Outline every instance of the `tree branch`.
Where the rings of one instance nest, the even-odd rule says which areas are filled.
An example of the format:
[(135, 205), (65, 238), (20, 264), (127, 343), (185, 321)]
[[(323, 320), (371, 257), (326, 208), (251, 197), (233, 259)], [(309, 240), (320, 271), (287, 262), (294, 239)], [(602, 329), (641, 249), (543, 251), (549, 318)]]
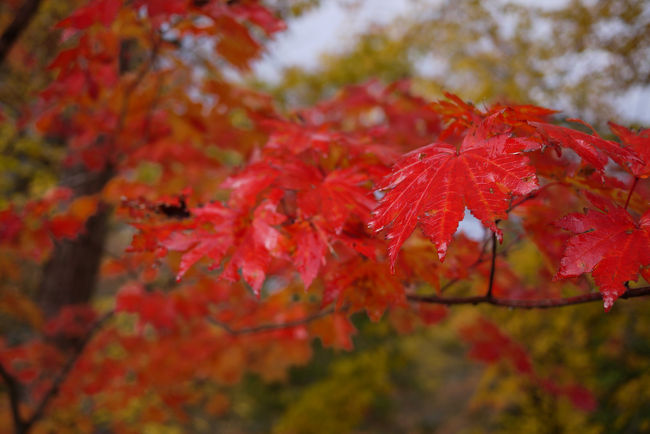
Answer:
[(23, 31), (25, 30), (36, 13), (42, 0), (27, 0), (17, 12), (13, 20), (0, 36), (0, 64), (1, 66), (6, 57), (16, 41)]
[[(210, 322), (226, 331), (229, 334), (234, 335), (249, 334), (275, 330), (285, 329), (307, 324), (317, 319), (324, 317), (333, 313), (336, 311), (333, 307), (328, 309), (324, 310), (303, 318), (283, 323), (267, 324), (263, 324), (258, 326), (236, 329), (225, 323), (216, 320), (212, 318), (208, 318)], [(347, 308), (338, 309), (338, 312), (346, 312)]]
[(19, 403), (20, 405), (20, 385), (16, 379), (7, 371), (2, 363), (0, 363), (0, 375), (6, 384), (8, 389), (11, 411), (13, 421), (16, 433), (22, 433), (26, 432), (25, 422), (20, 415)]
[(41, 400), (30, 418), (24, 422), (24, 432), (28, 431), (32, 425), (42, 418), (45, 412), (47, 406), (57, 395), (61, 386), (67, 378), (75, 364), (83, 352), (85, 348), (94, 336), (109, 319), (114, 315), (114, 311), (110, 311), (96, 321), (79, 344), (74, 352), (70, 357)]
[[(540, 299), (536, 300), (522, 299), (506, 299), (484, 296), (456, 297), (442, 297), (435, 295), (422, 295), (410, 294), (406, 298), (410, 301), (425, 303), (445, 305), (467, 305), (488, 304), (496, 306), (523, 309), (538, 309), (554, 308), (572, 305), (588, 303), (602, 300), (602, 294), (597, 292), (570, 297), (554, 299)], [(618, 298), (625, 299), (646, 296), (650, 295), (650, 286), (645, 287), (631, 288)]]

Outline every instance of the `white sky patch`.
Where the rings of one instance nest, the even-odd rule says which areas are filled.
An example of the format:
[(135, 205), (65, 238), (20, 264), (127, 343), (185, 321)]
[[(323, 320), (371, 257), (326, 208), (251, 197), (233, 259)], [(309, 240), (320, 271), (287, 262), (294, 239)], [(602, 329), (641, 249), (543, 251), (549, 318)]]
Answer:
[(643, 87), (638, 86), (630, 89), (623, 94), (614, 96), (613, 98), (616, 102), (616, 106), (621, 117), (627, 121), (641, 124), (646, 126), (650, 125), (650, 86)]
[(478, 219), (472, 215), (470, 211), (466, 208), (463, 220), (459, 224), (458, 231), (462, 232), (469, 238), (473, 240), (478, 241), (484, 239), (486, 232), (486, 230)]
[(320, 6), (289, 22), (287, 31), (278, 34), (268, 47), (267, 53), (253, 67), (255, 74), (265, 81), (276, 82), (280, 80), (283, 68), (297, 66), (308, 69), (316, 69), (323, 54), (341, 52), (355, 41), (356, 37), (366, 32), (374, 25), (385, 25), (399, 17), (413, 12), (419, 4), (427, 3), (434, 4), (433, 0), (425, 1), (421, 0), (324, 0)]

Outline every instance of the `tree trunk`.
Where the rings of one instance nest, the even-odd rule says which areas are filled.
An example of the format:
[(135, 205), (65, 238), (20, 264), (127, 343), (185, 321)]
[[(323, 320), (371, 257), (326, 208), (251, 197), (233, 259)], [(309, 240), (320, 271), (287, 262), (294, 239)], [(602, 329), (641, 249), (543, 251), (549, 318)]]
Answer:
[(27, 27), (37, 12), (42, 0), (27, 0), (17, 11), (13, 20), (7, 27), (0, 36), (0, 64), (2, 64), (14, 44), (20, 35)]
[[(85, 231), (73, 240), (64, 239), (57, 242), (50, 258), (44, 267), (37, 296), (37, 301), (47, 318), (55, 315), (62, 307), (72, 304), (86, 303), (90, 301), (97, 285), (97, 278), (107, 233), (110, 209), (107, 205), (100, 202), (97, 213), (89, 218), (86, 224)], [(76, 197), (80, 196), (96, 194), (101, 191), (113, 174), (112, 168), (106, 168), (98, 172), (91, 172), (82, 166), (66, 170), (63, 181), (63, 185), (73, 188)]]

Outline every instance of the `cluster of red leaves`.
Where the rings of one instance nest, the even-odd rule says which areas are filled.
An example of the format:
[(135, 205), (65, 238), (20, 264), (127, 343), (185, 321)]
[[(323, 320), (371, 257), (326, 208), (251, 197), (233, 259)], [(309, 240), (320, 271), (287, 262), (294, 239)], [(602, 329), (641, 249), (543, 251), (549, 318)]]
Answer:
[[(270, 379), (282, 378), (288, 366), (309, 360), (311, 338), (318, 338), (327, 346), (351, 350), (354, 331), (349, 315), (362, 310), (374, 321), (388, 311), (393, 325), (402, 332), (443, 319), (446, 307), (408, 304), (408, 297), (433, 288), (445, 297), (456, 283), (462, 296), (491, 288), (493, 297), (539, 299), (563, 295), (557, 280), (592, 274), (608, 310), (638, 275), (650, 279), (649, 131), (635, 132), (613, 123), (610, 127), (621, 143), (600, 137), (583, 121), (574, 121), (578, 129), (553, 121), (554, 111), (542, 107), (494, 104), (481, 110), (451, 94), (434, 104), (411, 93), (408, 80), (386, 85), (374, 81), (342, 90), (335, 98), (286, 116), (279, 115), (269, 97), (225, 80), (217, 62), (193, 59), (181, 48), (190, 42), (213, 47), (217, 58), (243, 71), (261, 51), (260, 39), (281, 30), (285, 24), (258, 1), (93, 0), (59, 24), (65, 45), (49, 66), (55, 77), (20, 123), (33, 122), (43, 135), (70, 144), (66, 163), (111, 175), (100, 199), (120, 206), (115, 219), (136, 229), (127, 254), (105, 262), (104, 279), (126, 279), (115, 299), (115, 311), (134, 315), (136, 327), (126, 332), (109, 327), (92, 341), (63, 388), (57, 405), (79, 405), (79, 390), (96, 397), (96, 406), (114, 410), (150, 392), (182, 419), (188, 403), (219, 409), (225, 407), (220, 388), (237, 381), (247, 369)], [(94, 197), (76, 197), (68, 190), (58, 189), (41, 199), (0, 211), (0, 238), (3, 257), (29, 258), (41, 263), (59, 238), (75, 238), (101, 203)], [(485, 361), (508, 360), (519, 373), (532, 376), (551, 393), (569, 396), (579, 407), (592, 408), (589, 395), (577, 386), (562, 386), (537, 378), (524, 349), (487, 322), (462, 331), (475, 357)], [(0, 355), (10, 374), (31, 386), (33, 403), (48, 390), (53, 375), (64, 363), (60, 350), (38, 341), (22, 345), (2, 346)], [(524, 281), (509, 266), (507, 251), (521, 239), (534, 241), (551, 266), (541, 268), (534, 285)], [(92, 310), (66, 309), (43, 328), (49, 339), (83, 338), (95, 316)], [(456, 229), (468, 210), (504, 244), (490, 262), (488, 235), (482, 243), (469, 239)], [(142, 411), (146, 420), (166, 421), (155, 399)], [(187, 384), (194, 377), (216, 385), (219, 390), (191, 391)], [(3, 261), (0, 275), (17, 281), (15, 261)], [(573, 279), (572, 291), (591, 291), (589, 278)], [(171, 292), (164, 280), (168, 266), (175, 272), (178, 287)], [(206, 68), (205, 74), (194, 74), (197, 63)], [(159, 174), (146, 174), (146, 163)]]
[[(435, 244), (442, 262), (466, 207), (502, 241), (502, 232), (496, 224), (507, 219), (510, 211), (553, 183), (580, 183), (583, 189), (577, 191), (601, 211), (596, 215), (581, 216), (572, 214), (556, 222), (557, 226), (575, 233), (565, 245), (557, 278), (573, 277), (592, 271), (602, 293), (606, 311), (611, 308), (615, 299), (625, 291), (624, 283), (637, 279), (650, 263), (647, 253), (650, 242), (647, 231), (647, 204), (636, 207), (631, 215), (627, 207), (639, 178), (646, 177), (643, 171), (647, 164), (647, 151), (638, 151), (647, 145), (647, 133), (636, 134), (612, 124), (612, 129), (625, 139), (621, 144), (579, 131), (541, 121), (537, 118), (552, 112), (528, 107), (493, 107), (482, 112), (452, 96), (450, 103), (439, 103), (441, 115), (449, 119), (448, 126), (440, 136), (447, 137), (463, 136), (461, 146), (442, 142), (419, 148), (405, 155), (394, 167), (379, 188), (387, 191), (376, 208), (370, 225), (378, 231), (386, 229), (389, 240), (389, 256), (393, 266), (402, 245), (418, 224), (426, 237)], [(599, 193), (608, 188), (610, 193), (621, 188), (630, 190), (625, 207), (613, 205)], [(606, 163), (610, 160), (618, 164), (617, 168), (627, 172), (634, 177), (627, 184), (609, 176)], [(577, 157), (549, 165), (549, 150), (556, 150), (559, 158), (563, 149), (573, 151)], [(528, 206), (518, 213), (526, 219), (537, 219)], [(545, 164), (535, 167), (534, 163), (542, 160)], [(596, 176), (585, 177), (584, 173), (595, 173)], [(555, 206), (546, 202), (544, 206)]]
[[(644, 156), (628, 146), (548, 122), (549, 110), (527, 106), (509, 107), (497, 106), (481, 111), (466, 103), (460, 113), (449, 109), (429, 124), (433, 144), (412, 150), (400, 159), (396, 156), (405, 149), (403, 138), (411, 135), (413, 144), (419, 143), (419, 130), (398, 116), (387, 117), (396, 106), (408, 100), (408, 112), (427, 113), (432, 120), (437, 108), (411, 96), (404, 88), (369, 85), (348, 90), (336, 99), (295, 115), (296, 121), (277, 119), (263, 123), (270, 135), (264, 146), (237, 172), (227, 177), (219, 187), (229, 190), (229, 199), (188, 208), (189, 217), (179, 220), (143, 216), (131, 248), (154, 251), (162, 258), (167, 252), (180, 251), (177, 278), (197, 276), (194, 270), (205, 258), (219, 278), (235, 284), (240, 276), (259, 298), (266, 286), (265, 300), (277, 296), (277, 288), (292, 287), (295, 273), (300, 276), (305, 290), (319, 295), (323, 307), (334, 303), (337, 312), (328, 324), (340, 347), (350, 348), (351, 327), (345, 323), (348, 314), (362, 309), (375, 321), (390, 307), (390, 321), (401, 331), (413, 330), (404, 291), (424, 283), (442, 290), (441, 285), (470, 279), (486, 288), (492, 271), (483, 246), (456, 233), (466, 208), (497, 236), (517, 225), (506, 221), (514, 210), (524, 231), (554, 265), (557, 278), (574, 277), (592, 271), (608, 311), (616, 297), (625, 291), (624, 283), (647, 271), (649, 239), (646, 232), (647, 208), (644, 190), (634, 192), (632, 186)], [(461, 335), (472, 344), (471, 356), (490, 363), (504, 359), (550, 394), (567, 397), (578, 409), (591, 410), (597, 405), (591, 392), (577, 384), (562, 385), (537, 375), (525, 350), (488, 322), (461, 330)], [(495, 297), (536, 299), (561, 296), (562, 290), (551, 281), (553, 273), (541, 268), (539, 278), (542, 288), (532, 288), (511, 271), (505, 257), (497, 257), (493, 291)], [(420, 323), (437, 322), (445, 315), (445, 308), (427, 309), (425, 304), (417, 313)], [(569, 213), (586, 203), (597, 207), (585, 215)], [(146, 310), (157, 317), (168, 310), (157, 303), (141, 302), (159, 307)], [(625, 208), (610, 201), (640, 195)], [(239, 315), (222, 318), (225, 324), (246, 324)], [(418, 224), (432, 245), (411, 234)], [(388, 243), (373, 235), (371, 230), (387, 229)], [(350, 131), (340, 119), (347, 117), (359, 123)], [(324, 331), (323, 327), (306, 327), (304, 336)], [(313, 307), (300, 310), (299, 318), (306, 318)], [(380, 127), (367, 120), (373, 115), (381, 119)], [(620, 164), (614, 170), (606, 166), (608, 159)], [(151, 315), (141, 311), (140, 316), (145, 321)], [(616, 247), (600, 242), (612, 239)], [(590, 290), (583, 281), (579, 290)]]
[[(370, 274), (392, 287), (382, 297), (378, 291), (364, 303), (366, 307), (379, 297), (384, 306), (401, 304), (402, 284), (384, 273), (380, 241), (369, 234), (368, 226), (377, 231), (388, 229), (388, 257), (394, 273), (401, 247), (417, 226), (435, 244), (441, 263), (467, 209), (501, 240), (502, 230), (496, 224), (507, 219), (510, 211), (554, 183), (581, 183), (580, 197), (587, 197), (606, 217), (581, 217), (573, 214), (555, 222), (559, 227), (576, 233), (565, 245), (557, 278), (574, 277), (598, 267), (593, 274), (604, 298), (606, 311), (625, 290), (624, 283), (635, 279), (650, 263), (646, 254), (648, 244), (646, 216), (635, 218), (626, 208), (609, 205), (594, 191), (600, 178), (601, 190), (609, 184), (623, 189), (628, 186), (605, 173), (608, 157), (637, 179), (646, 160), (635, 149), (590, 134), (540, 121), (552, 111), (525, 106), (493, 107), (483, 112), (452, 97), (453, 105), (440, 104), (442, 117), (453, 119), (439, 136), (457, 139), (461, 144), (439, 142), (410, 151), (390, 168), (395, 145), (391, 140), (402, 124), (407, 132), (411, 126), (400, 121), (394, 126), (389, 124), (385, 138), (378, 129), (343, 131), (336, 118), (349, 97), (352, 113), (360, 111), (363, 101), (375, 109), (384, 108), (386, 98), (395, 104), (395, 89), (383, 89), (384, 106), (367, 96), (377, 83), (370, 83), (365, 94), (342, 95), (336, 104), (327, 103), (298, 115), (302, 123), (278, 120), (266, 123), (271, 135), (263, 148), (242, 170), (226, 179), (220, 187), (231, 190), (229, 201), (192, 208), (190, 220), (140, 228), (137, 244), (183, 252), (178, 274), (178, 279), (203, 257), (210, 258), (213, 269), (224, 267), (220, 277), (234, 282), (240, 274), (258, 296), (271, 267), (280, 272), (291, 264), (300, 275), (306, 290), (321, 273), (325, 280), (324, 304), (337, 300), (351, 281), (363, 288), (360, 271), (368, 267)], [(575, 151), (557, 162), (564, 172), (558, 180), (557, 168), (549, 167), (549, 159), (561, 157), (562, 149)], [(517, 211), (528, 222), (540, 210), (528, 205)], [(432, 123), (431, 137), (435, 137), (440, 123)], [(333, 285), (330, 275), (347, 277)], [(598, 176), (584, 178), (590, 167)], [(546, 161), (538, 170), (532, 163)], [(375, 206), (377, 191), (383, 197)], [(625, 262), (626, 267), (617, 267), (615, 262)], [(412, 103), (413, 99), (407, 94), (403, 98)]]
[[(428, 122), (426, 131), (414, 129), (392, 105), (403, 105), (410, 111), (432, 113), (425, 102), (411, 95), (402, 86), (384, 87), (372, 82), (367, 87), (359, 87), (339, 96), (336, 103), (330, 102), (295, 115), (296, 122), (280, 119), (264, 122), (269, 137), (261, 151), (255, 154), (243, 169), (225, 179), (220, 187), (231, 191), (226, 203), (214, 202), (189, 209), (191, 218), (180, 221), (161, 221), (136, 224), (139, 231), (132, 244), (132, 250), (181, 251), (182, 255), (178, 269), (179, 279), (204, 257), (209, 259), (212, 269), (222, 268), (221, 279), (237, 281), (240, 275), (258, 296), (264, 282), (271, 271), (277, 276), (293, 268), (299, 274), (306, 290), (318, 276), (324, 276), (323, 305), (338, 301), (339, 308), (344, 305), (354, 310), (365, 308), (377, 320), (388, 306), (404, 303), (403, 288), (399, 276), (393, 276), (378, 257), (383, 249), (381, 241), (372, 237), (367, 227), (374, 204), (373, 188), (387, 172), (399, 154), (393, 147), (402, 147), (403, 137), (429, 135), (436, 134), (440, 127), (439, 122)], [(348, 132), (342, 129), (343, 120), (365, 114), (382, 107), (392, 107), (393, 114), (382, 128), (354, 129)], [(364, 296), (358, 288), (362, 281), (368, 292)], [(352, 114), (340, 114), (341, 108), (349, 108)], [(286, 275), (285, 280), (291, 281), (291, 275)]]

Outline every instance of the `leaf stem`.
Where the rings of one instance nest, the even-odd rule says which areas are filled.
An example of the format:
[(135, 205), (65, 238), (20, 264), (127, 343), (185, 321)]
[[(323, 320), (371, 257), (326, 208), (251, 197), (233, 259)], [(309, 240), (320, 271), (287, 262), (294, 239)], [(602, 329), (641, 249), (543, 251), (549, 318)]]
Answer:
[(492, 231), (492, 244), (491, 265), (489, 279), (489, 283), (487, 292), (486, 297), (489, 301), (493, 298), (492, 294), (495, 274), (496, 268), (496, 260), (497, 242), (496, 233)]
[(638, 182), (639, 178), (637, 177), (635, 177), (631, 187), (625, 203), (624, 209), (627, 209), (628, 206), (635, 188)]

